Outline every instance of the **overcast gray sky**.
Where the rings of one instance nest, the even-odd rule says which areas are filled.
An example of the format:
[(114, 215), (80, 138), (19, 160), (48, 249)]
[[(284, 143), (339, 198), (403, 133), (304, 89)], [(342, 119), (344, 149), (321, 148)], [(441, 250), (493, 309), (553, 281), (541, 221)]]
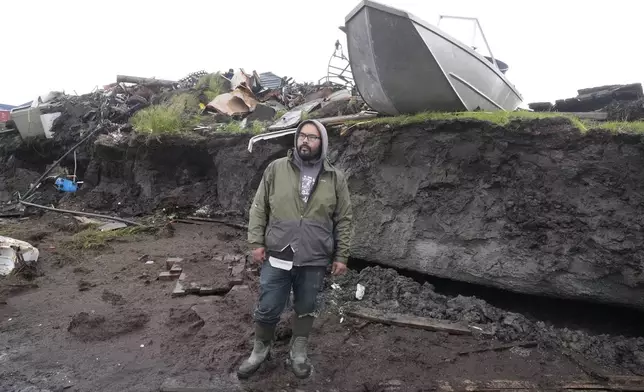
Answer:
[[(18, 105), (54, 89), (81, 94), (114, 81), (117, 74), (176, 79), (198, 70), (216, 71), (242, 67), (248, 71), (272, 71), (281, 76), (291, 76), (300, 81), (313, 81), (325, 76), (327, 64), (337, 38), (344, 42), (344, 35), (338, 28), (358, 1), (340, 0), (155, 1), (121, 0), (101, 1), (31, 0), (27, 1), (3, 1), (1, 5), (4, 56), (0, 66), (1, 73), (0, 103)], [(439, 14), (473, 16), (479, 19), (495, 56), (511, 65), (507, 75), (524, 96), (524, 103), (576, 96), (576, 89), (600, 85), (641, 82), (644, 77), (644, 67), (640, 42), (642, 6), (635, 0), (592, 1), (576, 0), (543, 0), (539, 1), (495, 0), (390, 0), (381, 2), (410, 12), (435, 25)], [(445, 29), (453, 28), (456, 37), (467, 43), (472, 33), (454, 24), (444, 24)]]

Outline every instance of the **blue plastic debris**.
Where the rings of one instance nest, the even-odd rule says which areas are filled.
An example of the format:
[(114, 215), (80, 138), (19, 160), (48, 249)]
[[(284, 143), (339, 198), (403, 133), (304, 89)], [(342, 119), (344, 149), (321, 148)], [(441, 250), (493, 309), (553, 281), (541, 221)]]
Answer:
[(55, 182), (55, 185), (58, 190), (64, 192), (76, 192), (77, 190), (77, 184), (74, 182), (68, 179), (61, 178), (57, 178)]

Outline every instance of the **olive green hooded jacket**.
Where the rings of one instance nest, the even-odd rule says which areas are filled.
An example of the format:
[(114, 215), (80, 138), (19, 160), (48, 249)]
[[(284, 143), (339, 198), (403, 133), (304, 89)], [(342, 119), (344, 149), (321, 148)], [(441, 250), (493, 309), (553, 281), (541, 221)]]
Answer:
[(248, 233), (248, 240), (253, 249), (265, 247), (269, 253), (279, 253), (290, 244), (294, 251), (293, 266), (324, 266), (333, 261), (346, 263), (349, 256), (352, 227), (352, 211), (347, 181), (344, 174), (330, 164), (326, 157), (328, 142), (327, 132), (322, 124), (314, 120), (309, 120), (301, 123), (295, 134), (295, 149), (300, 130), (305, 123), (313, 123), (320, 130), (322, 167), (307, 204), (303, 202), (300, 196), (300, 170), (294, 160), (294, 149), (289, 150), (287, 156), (271, 162), (265, 170), (251, 206)]

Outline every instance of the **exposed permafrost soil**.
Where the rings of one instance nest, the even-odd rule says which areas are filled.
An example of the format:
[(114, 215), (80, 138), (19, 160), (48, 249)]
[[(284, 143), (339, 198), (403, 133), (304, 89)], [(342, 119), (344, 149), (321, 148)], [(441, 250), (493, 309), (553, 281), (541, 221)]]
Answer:
[[(381, 125), (372, 129), (354, 129), (347, 137), (332, 135), (330, 161), (347, 172), (354, 210), (355, 234), (351, 252), (357, 258), (455, 280), (491, 286), (517, 292), (594, 301), (644, 308), (644, 235), (642, 231), (644, 211), (644, 155), (640, 136), (596, 131), (582, 134), (565, 119), (515, 121), (504, 127), (478, 121), (431, 122), (396, 128)], [(159, 209), (189, 213), (200, 211), (243, 222), (264, 168), (275, 158), (283, 156), (293, 140), (288, 137), (255, 145), (252, 153), (247, 152), (248, 136), (140, 138), (122, 134), (101, 135), (91, 146), (89, 163), (79, 169), (85, 182), (84, 191), (64, 198), (62, 205), (132, 215), (148, 214)], [(29, 178), (24, 168), (42, 160), (20, 149), (5, 170), (5, 189), (17, 176)]]

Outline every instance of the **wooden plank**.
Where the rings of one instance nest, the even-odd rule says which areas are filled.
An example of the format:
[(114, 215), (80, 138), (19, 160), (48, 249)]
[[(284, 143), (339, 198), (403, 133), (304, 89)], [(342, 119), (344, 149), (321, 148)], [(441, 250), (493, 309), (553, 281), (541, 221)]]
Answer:
[(574, 363), (585, 373), (594, 379), (602, 381), (608, 381), (609, 377), (603, 374), (602, 370), (598, 366), (583, 358), (579, 355), (565, 348), (561, 347), (560, 349), (562, 353)]
[(163, 272), (162, 272), (158, 275), (158, 279), (164, 281), (171, 281), (176, 279), (180, 276), (178, 275), (171, 274), (169, 271), (165, 271)]
[(626, 385), (611, 383), (598, 383), (586, 380), (576, 381), (552, 382), (535, 383), (531, 381), (513, 380), (500, 380), (482, 381), (461, 380), (453, 382), (438, 381), (438, 390), (448, 392), (488, 392), (497, 391), (501, 392), (520, 391), (526, 392), (531, 391), (592, 391), (596, 392), (601, 391), (644, 391), (644, 385)]
[(522, 347), (527, 348), (536, 347), (539, 343), (535, 341), (528, 341), (526, 342), (520, 342), (511, 344), (495, 345), (483, 348), (465, 351), (458, 352), (457, 355), (461, 356), (468, 355), (474, 353), (478, 353), (490, 351), (501, 351), (511, 349), (515, 347)]
[(171, 294), (172, 297), (182, 297), (187, 295), (187, 293), (185, 289), (184, 282), (177, 280), (175, 287)]
[(608, 119), (608, 113), (606, 112), (558, 112), (562, 114), (570, 115), (583, 119), (591, 120), (604, 121)]
[(566, 390), (592, 390), (596, 391), (598, 390), (621, 391), (644, 391), (644, 385), (626, 385), (611, 383), (604, 383), (582, 382), (570, 382), (560, 386)]
[(341, 124), (348, 121), (363, 120), (372, 119), (378, 116), (378, 112), (365, 112), (361, 113), (356, 114), (339, 116), (315, 119), (324, 125), (334, 125)]
[(444, 322), (439, 320), (423, 317), (382, 312), (374, 309), (370, 309), (361, 307), (357, 307), (346, 312), (347, 315), (381, 323), (383, 324), (422, 329), (432, 331), (440, 331), (458, 335), (473, 335), (473, 329), (464, 325)]

